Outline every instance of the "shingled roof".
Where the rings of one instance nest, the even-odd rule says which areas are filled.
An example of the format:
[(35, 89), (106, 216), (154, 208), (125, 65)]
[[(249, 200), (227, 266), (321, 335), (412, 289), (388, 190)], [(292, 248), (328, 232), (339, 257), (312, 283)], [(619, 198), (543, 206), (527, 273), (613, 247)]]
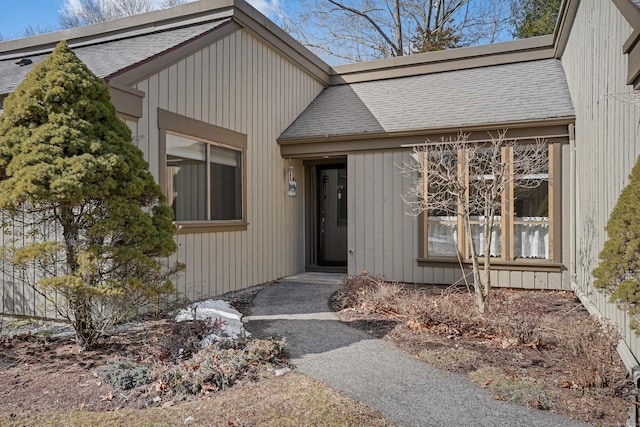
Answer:
[(508, 123), (574, 116), (574, 109), (560, 60), (547, 59), (535, 61), (523, 62), (397, 78), (339, 85), (326, 88), (282, 134), (279, 141), (315, 138), (379, 134), (403, 131), (439, 129), (460, 129), (493, 123), (503, 125)]
[[(107, 78), (125, 69), (148, 60), (207, 33), (229, 21), (228, 17), (218, 21), (138, 35), (126, 35), (118, 39), (76, 47), (71, 46), (77, 56), (86, 64), (93, 73), (102, 78)], [(13, 91), (17, 87), (34, 65), (40, 62), (50, 54), (48, 52), (34, 55), (24, 55), (33, 62), (29, 65), (21, 66), (15, 63), (19, 60), (14, 57), (0, 60), (0, 94), (7, 94)]]

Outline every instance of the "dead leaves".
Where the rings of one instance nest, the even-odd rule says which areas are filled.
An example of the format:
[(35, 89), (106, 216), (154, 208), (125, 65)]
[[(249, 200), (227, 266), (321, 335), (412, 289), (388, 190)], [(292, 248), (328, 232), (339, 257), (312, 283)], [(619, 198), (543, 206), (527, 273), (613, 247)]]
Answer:
[(429, 325), (428, 324), (424, 322), (420, 322), (416, 320), (409, 320), (406, 324), (408, 325), (407, 326), (410, 330), (415, 331), (427, 330), (429, 329)]

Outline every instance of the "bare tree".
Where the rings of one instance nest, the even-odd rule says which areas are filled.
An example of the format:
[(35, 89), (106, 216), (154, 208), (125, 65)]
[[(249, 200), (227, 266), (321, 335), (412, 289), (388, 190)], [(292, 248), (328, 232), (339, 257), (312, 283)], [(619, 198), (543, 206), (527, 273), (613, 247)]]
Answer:
[(304, 0), (302, 6), (290, 12), (290, 20), (286, 25), (287, 29), (304, 44), (319, 53), (350, 62), (397, 56), (498, 40), (509, 24), (509, 0)]
[(187, 2), (187, 0), (162, 0), (160, 4), (160, 7), (163, 8), (167, 8), (183, 4)]
[(151, 0), (79, 0), (77, 6), (73, 7), (70, 3), (61, 12), (59, 19), (59, 23), (62, 28), (69, 28), (92, 24), (116, 19), (122, 17), (136, 15), (154, 10), (154, 6)]
[[(506, 130), (486, 143), (473, 143), (468, 141), (468, 134), (461, 134), (455, 139), (445, 140), (435, 143), (429, 142), (413, 148), (412, 160), (401, 165), (402, 174), (412, 179), (412, 184), (402, 197), (409, 208), (409, 214), (415, 217), (423, 213), (458, 217), (462, 219), (471, 262), (477, 309), (482, 313), (485, 309), (486, 299), (491, 289), (491, 278), (490, 274), (492, 255), (492, 243), (497, 219), (506, 207), (506, 191), (514, 182), (521, 191), (538, 187), (546, 178), (545, 174), (548, 170), (548, 144), (542, 140), (526, 143), (520, 143), (506, 138)], [(457, 241), (456, 251), (461, 258), (460, 245)]]

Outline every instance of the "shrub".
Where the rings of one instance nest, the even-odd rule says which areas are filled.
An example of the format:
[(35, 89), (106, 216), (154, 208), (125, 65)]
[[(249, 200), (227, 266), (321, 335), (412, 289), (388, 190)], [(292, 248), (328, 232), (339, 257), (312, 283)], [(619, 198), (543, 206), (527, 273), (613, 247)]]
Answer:
[(163, 371), (160, 375), (159, 379), (164, 389), (169, 389), (178, 392), (194, 394), (224, 389), (232, 385), (238, 380), (256, 369), (262, 362), (270, 362), (281, 356), (284, 346), (284, 340), (265, 340), (255, 339), (247, 341), (239, 341), (234, 348), (224, 348), (227, 344), (215, 344), (200, 350), (187, 360)]
[(163, 363), (173, 363), (179, 360), (185, 360), (189, 358), (200, 349), (200, 341), (212, 332), (210, 323), (202, 320), (193, 320), (195, 321), (173, 322), (170, 323), (165, 333), (159, 332), (156, 336), (154, 342), (147, 345), (147, 352), (150, 356)]
[(149, 367), (145, 365), (135, 364), (126, 359), (115, 361), (109, 361), (106, 366), (97, 370), (97, 374), (113, 387), (115, 387), (127, 390), (153, 382), (154, 378)]
[(489, 309), (483, 314), (467, 309), (474, 305), (474, 295), (468, 292), (460, 292), (450, 289), (437, 298), (430, 298), (423, 288), (409, 289), (404, 285), (386, 282), (383, 278), (363, 275), (350, 277), (345, 280), (344, 292), (337, 297), (341, 309), (350, 308), (367, 313), (380, 313), (389, 316), (407, 319), (407, 326), (412, 330), (426, 329), (438, 334), (454, 336), (465, 335), (483, 337), (498, 336), (509, 338), (510, 345), (532, 344), (537, 347), (542, 345), (541, 325), (544, 312), (543, 307), (528, 294), (501, 290), (491, 292)]
[(578, 389), (595, 388), (608, 388), (614, 395), (626, 385), (627, 373), (616, 350), (620, 337), (617, 327), (612, 324), (601, 324), (593, 319), (586, 319), (573, 325), (577, 333), (571, 334), (561, 347), (564, 352), (565, 359), (567, 363), (567, 372), (565, 380), (565, 386)]
[(132, 142), (130, 129), (116, 114), (106, 83), (91, 72), (64, 42), (60, 42), (49, 56), (34, 66), (21, 83), (4, 101), (4, 112), (0, 116), (0, 209), (3, 217), (4, 240), (0, 255), (8, 261), (1, 264), (28, 270), (22, 277), (52, 304), (58, 312), (72, 322), (79, 347), (86, 348), (93, 346), (108, 327), (135, 313), (137, 308), (155, 301), (159, 296), (174, 290), (169, 277), (183, 267), (179, 263), (167, 265), (166, 258), (175, 252), (173, 213), (149, 170), (143, 154)]
[(600, 261), (598, 267), (592, 272), (595, 278), (594, 285), (610, 295), (610, 300), (629, 312), (632, 317), (631, 326), (640, 335), (640, 323), (638, 317), (640, 313), (640, 213), (638, 207), (640, 203), (640, 157), (630, 175), (630, 182), (622, 191), (608, 221), (606, 228), (608, 239), (599, 255)]
[(501, 335), (514, 338), (518, 344), (531, 344), (542, 345), (541, 325), (544, 313), (543, 307), (525, 292), (513, 292), (502, 290), (492, 292), (490, 311), (493, 329), (499, 332)]

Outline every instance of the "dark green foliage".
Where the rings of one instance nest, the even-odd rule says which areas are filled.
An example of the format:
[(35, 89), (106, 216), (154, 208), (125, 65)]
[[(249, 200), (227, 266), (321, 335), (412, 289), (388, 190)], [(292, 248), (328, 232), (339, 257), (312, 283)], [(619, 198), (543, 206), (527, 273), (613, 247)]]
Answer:
[(512, 20), (514, 27), (514, 37), (521, 39), (526, 38), (549, 34), (554, 32), (559, 13), (561, 0), (512, 0)]
[(50, 56), (35, 66), (18, 88), (4, 100), (4, 113), (0, 118), (0, 209), (4, 216), (4, 234), (14, 239), (5, 239), (2, 255), (11, 263), (33, 273), (23, 275), (42, 293), (49, 296), (53, 289), (65, 297), (65, 305), (55, 300), (57, 310), (73, 321), (80, 346), (91, 346), (108, 325), (130, 315), (136, 308), (161, 294), (173, 290), (167, 275), (174, 273), (180, 265), (168, 266), (159, 259), (174, 253), (176, 249), (171, 207), (166, 206), (160, 189), (149, 172), (142, 152), (131, 143), (131, 132), (125, 123), (117, 117), (106, 84), (86, 67), (65, 43), (61, 41)]
[(629, 312), (633, 318), (631, 325), (639, 334), (640, 293), (640, 159), (633, 169), (630, 176), (630, 182), (622, 191), (608, 221), (606, 228), (608, 239), (599, 255), (600, 261), (598, 266), (593, 272), (595, 279), (594, 285), (610, 295), (610, 300)]

